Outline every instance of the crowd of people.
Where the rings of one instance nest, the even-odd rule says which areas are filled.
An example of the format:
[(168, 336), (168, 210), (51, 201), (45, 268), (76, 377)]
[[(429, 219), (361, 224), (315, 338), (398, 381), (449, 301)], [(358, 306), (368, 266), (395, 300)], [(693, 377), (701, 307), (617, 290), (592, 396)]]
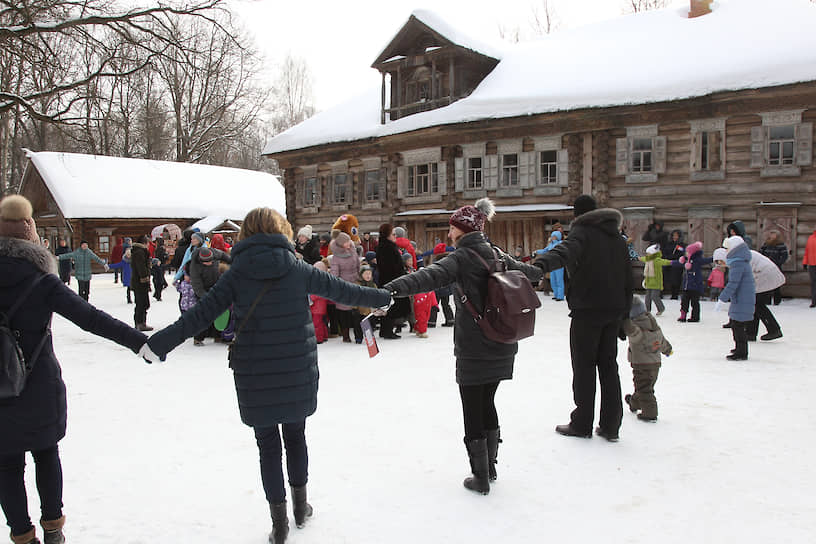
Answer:
[[(284, 543), (289, 532), (285, 464), (295, 525), (302, 528), (314, 511), (307, 498), (308, 468), (306, 419), (316, 411), (318, 386), (318, 345), (337, 337), (344, 343), (363, 343), (362, 322), (366, 319), (384, 340), (397, 340), (407, 330), (424, 339), (435, 326), (452, 327), (456, 375), (463, 416), (463, 440), (471, 471), (463, 487), (484, 495), (497, 478), (497, 451), (502, 440), (495, 398), (501, 381), (512, 379), (518, 344), (492, 341), (464, 305), (485, 309), (489, 270), (483, 263), (502, 261), (505, 268), (522, 272), (534, 286), (547, 277), (555, 301), (565, 300), (570, 310), (570, 345), (574, 407), (568, 423), (554, 427), (560, 435), (592, 438), (597, 381), (600, 386), (600, 414), (594, 434), (612, 442), (618, 442), (624, 403), (641, 421), (656, 422), (659, 410), (654, 392), (662, 357), (674, 353), (657, 320), (665, 311), (661, 292), (680, 299), (679, 323), (700, 322), (700, 300), (707, 284), (719, 310), (729, 301), (728, 322), (735, 343), (729, 360), (747, 360), (749, 342), (756, 340), (760, 320), (767, 330), (760, 340), (780, 339), (782, 332), (769, 307), (779, 303), (779, 288), (786, 280), (780, 269), (789, 253), (777, 233), (771, 233), (757, 252), (741, 221), (729, 224), (722, 247), (705, 257), (700, 241), (685, 244), (679, 229), (667, 234), (658, 221), (642, 236), (650, 245), (640, 257), (621, 229), (623, 218), (619, 210), (600, 208), (589, 194), (576, 198), (569, 232), (554, 224), (547, 246), (528, 255), (519, 247), (510, 255), (493, 245), (484, 232), (494, 215), (494, 205), (487, 197), (455, 211), (449, 219), (449, 245), (441, 240), (424, 253), (407, 236), (406, 228), (385, 223), (375, 232), (360, 234), (355, 216), (343, 213), (328, 233), (316, 233), (309, 224), (295, 232), (285, 218), (270, 208), (256, 208), (246, 215), (236, 242), (188, 229), (170, 257), (161, 237), (122, 238), (105, 262), (83, 243), (74, 251), (62, 239), (53, 253), (38, 237), (29, 201), (17, 195), (0, 200), (0, 302), (26, 356), (34, 356), (21, 394), (0, 401), (0, 501), (15, 544), (40, 544), (28, 512), (24, 475), (24, 453), (33, 453), (42, 511), (41, 522), (45, 544), (64, 543), (61, 468), (58, 445), (66, 430), (66, 392), (48, 330), (52, 313), (57, 312), (83, 328), (132, 350), (147, 362), (159, 362), (190, 337), (198, 347), (209, 337), (227, 345), (241, 420), (253, 430), (259, 452), (261, 480), (274, 526), (268, 541)], [(127, 303), (135, 303), (133, 327), (90, 305), (91, 260), (115, 271), (114, 282), (123, 281)], [(147, 338), (150, 291), (158, 302), (170, 271), (178, 294), (179, 319)], [(617, 360), (618, 339), (627, 339), (634, 391), (622, 396)], [(816, 233), (808, 240), (803, 263), (816, 283)], [(635, 294), (632, 262), (642, 260), (645, 301)], [(79, 284), (79, 296), (69, 286), (72, 272)]]

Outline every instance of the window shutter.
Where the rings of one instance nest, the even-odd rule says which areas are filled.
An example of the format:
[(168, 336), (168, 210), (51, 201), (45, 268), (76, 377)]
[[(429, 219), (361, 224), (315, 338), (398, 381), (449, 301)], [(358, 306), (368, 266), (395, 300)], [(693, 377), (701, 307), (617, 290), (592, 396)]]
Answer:
[(616, 175), (626, 175), (629, 171), (629, 138), (618, 138), (616, 141)]
[(405, 197), (407, 190), (407, 167), (403, 166), (397, 168), (397, 197), (401, 199)]
[(721, 144), (722, 140), (722, 133), (719, 131), (713, 131), (709, 133), (709, 169), (712, 171), (719, 171), (723, 169), (723, 163), (721, 154), (722, 146)]
[(461, 192), (464, 190), (465, 164), (465, 158), (454, 158), (455, 172), (455, 192)]
[(661, 137), (653, 137), (654, 166), (655, 168), (655, 173), (661, 174), (666, 172), (667, 164), (667, 139), (665, 136)]
[(447, 194), (447, 161), (441, 161), (437, 163), (438, 165), (438, 187), (439, 191), (438, 194), (443, 195)]
[(296, 207), (302, 207), (305, 200), (305, 192), (306, 188), (305, 183), (305, 178), (301, 179), (296, 179), (295, 183), (296, 201)]
[(315, 206), (319, 208), (322, 204), (322, 199), (323, 187), (324, 179), (318, 176), (316, 184), (316, 189)]
[(692, 137), (690, 159), (690, 170), (694, 172), (701, 170), (702, 154), (702, 132), (693, 132)]
[(521, 188), (527, 188), (535, 186), (536, 180), (536, 163), (535, 159), (537, 154), (536, 152), (523, 152), (519, 154), (519, 180)]
[(813, 127), (812, 123), (802, 123), (796, 126), (796, 144), (797, 148), (796, 157), (796, 164), (799, 166), (812, 165), (813, 147)]
[(557, 183), (560, 185), (567, 186), (569, 182), (569, 174), (568, 149), (559, 149), (557, 152)]
[(379, 187), (379, 201), (387, 201), (386, 195), (387, 185), (387, 168), (383, 167), (384, 168), (380, 168)]
[(493, 190), (497, 189), (498, 183), (498, 155), (487, 155), (484, 157), (483, 168), (483, 177), (485, 188), (488, 190)]
[(762, 168), (765, 164), (765, 154), (767, 127), (763, 126), (756, 126), (751, 128), (751, 152), (750, 167), (755, 168)]

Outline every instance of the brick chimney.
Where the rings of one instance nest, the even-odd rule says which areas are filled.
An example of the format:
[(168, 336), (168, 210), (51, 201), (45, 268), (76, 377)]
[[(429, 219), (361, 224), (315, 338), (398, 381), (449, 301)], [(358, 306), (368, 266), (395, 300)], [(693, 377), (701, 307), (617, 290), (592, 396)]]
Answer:
[(688, 18), (693, 18), (705, 15), (711, 12), (710, 3), (711, 5), (712, 0), (690, 0), (690, 10), (688, 14)]

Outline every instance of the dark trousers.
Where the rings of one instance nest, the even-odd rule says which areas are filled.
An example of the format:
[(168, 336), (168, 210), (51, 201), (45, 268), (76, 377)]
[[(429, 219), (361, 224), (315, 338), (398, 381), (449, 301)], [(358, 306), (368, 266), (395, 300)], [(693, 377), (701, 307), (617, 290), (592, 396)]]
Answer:
[(807, 268), (809, 275), (810, 280), (811, 302), (812, 305), (816, 305), (816, 266), (810, 264)]
[[(278, 425), (272, 427), (260, 428), (253, 428), (259, 450), (262, 481), (267, 501), (271, 504), (277, 504), (283, 502), (286, 497), (282, 466), (282, 447)], [(286, 452), (286, 463), (289, 484), (294, 487), (306, 485), (308, 478), (308, 454), (305, 433), (305, 420), (301, 422), (281, 424), (283, 435), (283, 442)]]
[(328, 329), (329, 335), (337, 335), (339, 332), (339, 325), (337, 312), (336, 305), (332, 303), (328, 303), (327, 307)]
[(781, 287), (778, 287), (772, 291), (772, 299), (773, 305), (778, 305), (781, 303), (782, 299), (781, 291)]
[(732, 335), (735, 343), (734, 355), (747, 357), (748, 353), (748, 342), (747, 340), (748, 336), (747, 329), (751, 322), (736, 321), (731, 320)]
[(147, 311), (150, 307), (149, 296), (149, 292), (145, 283), (144, 287), (140, 286), (132, 288), (135, 306), (134, 311), (134, 320), (136, 324), (142, 323), (146, 324)]
[(118, 283), (120, 275), (122, 273), (119, 268), (114, 268), (114, 283)]
[(486, 431), (499, 428), (498, 418), (494, 400), (499, 383), (493, 383), (469, 386), (459, 385), (463, 413), (465, 434), (465, 442), (486, 437)]
[[(437, 297), (439, 304), (442, 308), (442, 311), (445, 318), (445, 322), (450, 323), (454, 322), (454, 315), (450, 305), (450, 295), (440, 296), (437, 292)], [(438, 305), (431, 308), (431, 315), (428, 323), (436, 324), (439, 310)]]
[(77, 280), (78, 286), (78, 292), (79, 296), (83, 298), (85, 301), (89, 301), (90, 280)]
[(700, 304), (699, 302), (701, 294), (699, 291), (684, 290), (681, 299), (681, 312), (685, 315), (691, 306), (691, 310), (690, 321), (699, 321), (700, 317)]
[(570, 343), (573, 373), (573, 394), (576, 407), (571, 414), (571, 425), (576, 431), (587, 434), (591, 433), (594, 415), (596, 388), (596, 367), (601, 391), (601, 403), (599, 424), (602, 429), (611, 433), (618, 431), (622, 418), (621, 388), (617, 362), (617, 337), (619, 326), (619, 319), (602, 320), (573, 316), (570, 328)]
[(663, 267), (664, 277), (664, 286), (670, 293), (672, 299), (677, 299), (682, 285), (682, 268), (669, 266)]
[(768, 306), (771, 302), (773, 291), (769, 291), (761, 293), (757, 293), (755, 297), (755, 310), (753, 320), (747, 325), (747, 337), (756, 339), (759, 328), (759, 322), (761, 321), (765, 327), (768, 333), (781, 332), (781, 328)]
[[(28, 510), (28, 504), (24, 478), (25, 464), (25, 452), (12, 454), (0, 455), (0, 502), (12, 535), (22, 535), (33, 528)], [(41, 519), (47, 521), (56, 520), (62, 516), (62, 507), (63, 477), (57, 444), (49, 449), (31, 452), (35, 462), (36, 483), (41, 505)]]
[(629, 405), (634, 409), (641, 409), (643, 417), (656, 418), (658, 414), (658, 408), (654, 392), (654, 386), (658, 377), (661, 364), (644, 364), (632, 365), (634, 392), (629, 401)]

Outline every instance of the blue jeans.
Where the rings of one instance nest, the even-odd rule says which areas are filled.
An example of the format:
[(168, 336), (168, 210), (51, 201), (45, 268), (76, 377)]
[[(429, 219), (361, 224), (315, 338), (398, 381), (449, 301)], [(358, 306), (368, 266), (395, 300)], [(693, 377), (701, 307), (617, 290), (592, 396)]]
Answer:
[[(25, 464), (25, 451), (16, 454), (0, 455), (0, 502), (12, 535), (22, 535), (33, 528), (29, 514), (24, 478)], [(63, 477), (57, 444), (48, 449), (32, 452), (36, 470), (36, 484), (40, 499), (42, 520), (49, 521), (59, 519), (62, 515), (62, 507)]]
[[(283, 502), (286, 497), (282, 466), (282, 454), (281, 439), (278, 426), (253, 429), (259, 450), (262, 481), (267, 501), (271, 504), (277, 504)], [(305, 420), (297, 423), (282, 423), (283, 441), (286, 451), (286, 461), (289, 484), (294, 487), (306, 485), (308, 478), (308, 454), (305, 436)]]

